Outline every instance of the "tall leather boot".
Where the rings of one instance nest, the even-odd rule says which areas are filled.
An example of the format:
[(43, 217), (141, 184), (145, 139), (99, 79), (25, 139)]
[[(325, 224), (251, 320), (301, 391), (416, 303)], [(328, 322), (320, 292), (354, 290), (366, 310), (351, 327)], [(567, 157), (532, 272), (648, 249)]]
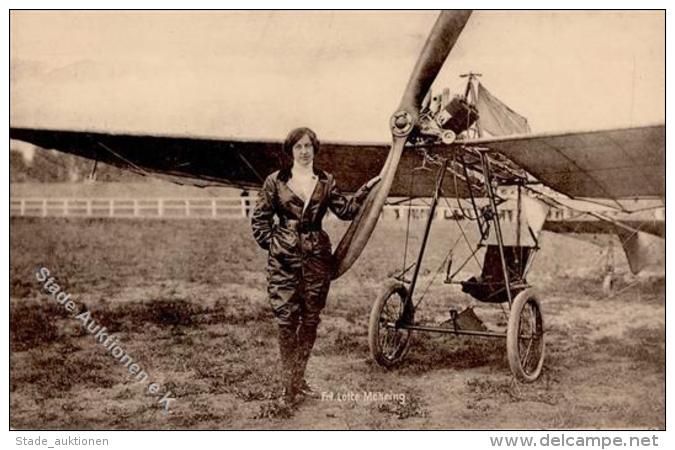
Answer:
[(282, 382), (283, 392), (281, 400), (286, 406), (293, 407), (296, 401), (297, 389), (295, 378), (296, 363), (298, 355), (297, 327), (290, 325), (279, 325), (278, 332), (278, 338), (282, 372)]
[(298, 330), (298, 352), (297, 363), (295, 369), (295, 378), (294, 382), (296, 392), (309, 397), (318, 397), (318, 393), (314, 392), (312, 388), (307, 383), (304, 377), (308, 361), (317, 336), (317, 326), (313, 324), (309, 324), (301, 323)]

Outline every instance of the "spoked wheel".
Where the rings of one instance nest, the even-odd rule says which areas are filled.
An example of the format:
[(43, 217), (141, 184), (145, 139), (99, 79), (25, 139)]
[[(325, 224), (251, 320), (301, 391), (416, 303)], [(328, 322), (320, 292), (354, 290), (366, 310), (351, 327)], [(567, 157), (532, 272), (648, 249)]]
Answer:
[(540, 376), (544, 358), (544, 348), (543, 321), (540, 303), (535, 293), (530, 289), (526, 289), (517, 295), (512, 305), (509, 318), (507, 334), (507, 354), (511, 371), (520, 380), (526, 382), (533, 382)]
[[(409, 347), (411, 336), (411, 330), (394, 327), (404, 315), (404, 302), (407, 295), (407, 289), (401, 283), (391, 283), (372, 306), (369, 323), (369, 344), (371, 355), (376, 362), (385, 367), (392, 367), (404, 358)], [(412, 324), (413, 318), (411, 313), (408, 322)]]

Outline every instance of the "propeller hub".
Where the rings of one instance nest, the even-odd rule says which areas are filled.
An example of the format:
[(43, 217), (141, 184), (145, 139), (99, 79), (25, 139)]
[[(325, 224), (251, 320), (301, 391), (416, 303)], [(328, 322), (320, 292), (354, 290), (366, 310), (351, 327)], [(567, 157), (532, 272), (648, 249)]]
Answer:
[(399, 137), (408, 135), (412, 130), (414, 124), (414, 120), (411, 114), (404, 110), (400, 110), (392, 115), (390, 123), (392, 131), (394, 135)]
[(441, 140), (445, 145), (449, 145), (453, 143), (456, 139), (456, 134), (451, 130), (445, 130), (441, 135)]

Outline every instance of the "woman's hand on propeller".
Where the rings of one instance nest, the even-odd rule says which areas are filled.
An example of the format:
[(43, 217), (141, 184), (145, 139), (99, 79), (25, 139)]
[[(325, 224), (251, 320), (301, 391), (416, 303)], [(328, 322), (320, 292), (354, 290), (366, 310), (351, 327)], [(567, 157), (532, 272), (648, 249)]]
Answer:
[(371, 190), (373, 187), (374, 186), (381, 181), (381, 175), (377, 175), (377, 176), (371, 179), (366, 183), (364, 187), (368, 190)]

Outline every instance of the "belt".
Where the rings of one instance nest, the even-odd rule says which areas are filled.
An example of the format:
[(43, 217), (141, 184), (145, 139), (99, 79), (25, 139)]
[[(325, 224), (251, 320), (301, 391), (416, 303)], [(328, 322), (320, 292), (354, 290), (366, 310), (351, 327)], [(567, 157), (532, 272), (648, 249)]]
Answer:
[(322, 227), (321, 228), (321, 223), (302, 223), (298, 220), (292, 219), (289, 219), (280, 221), (280, 226), (302, 233), (306, 232), (315, 231), (321, 231)]

